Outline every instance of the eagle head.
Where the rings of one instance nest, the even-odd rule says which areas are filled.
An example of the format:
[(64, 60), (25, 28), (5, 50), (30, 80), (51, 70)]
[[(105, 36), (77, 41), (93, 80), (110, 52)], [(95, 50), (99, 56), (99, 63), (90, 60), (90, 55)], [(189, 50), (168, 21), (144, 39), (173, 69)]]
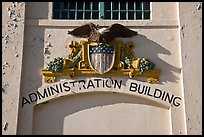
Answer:
[(107, 32), (111, 31), (105, 28), (101, 28), (100, 30), (99, 28), (99, 32), (102, 36), (105, 32)]

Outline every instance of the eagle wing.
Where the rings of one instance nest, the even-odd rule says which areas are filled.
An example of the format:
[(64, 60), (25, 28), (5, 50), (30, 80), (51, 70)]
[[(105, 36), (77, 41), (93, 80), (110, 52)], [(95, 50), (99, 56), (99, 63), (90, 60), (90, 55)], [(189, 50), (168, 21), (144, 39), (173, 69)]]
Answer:
[(129, 37), (131, 37), (138, 34), (138, 32), (134, 31), (131, 30), (124, 26), (120, 24), (116, 24), (118, 23), (112, 25), (108, 28), (106, 29), (110, 31), (105, 32), (102, 37), (103, 37), (104, 40), (106, 40), (106, 42), (110, 42), (111, 41), (115, 39), (113, 38), (120, 37), (126, 37), (124, 38)]
[(75, 30), (69, 31), (68, 30), (68, 34), (78, 37), (85, 38), (91, 38), (98, 34), (98, 30), (96, 26), (92, 23), (87, 23), (79, 27), (74, 29)]

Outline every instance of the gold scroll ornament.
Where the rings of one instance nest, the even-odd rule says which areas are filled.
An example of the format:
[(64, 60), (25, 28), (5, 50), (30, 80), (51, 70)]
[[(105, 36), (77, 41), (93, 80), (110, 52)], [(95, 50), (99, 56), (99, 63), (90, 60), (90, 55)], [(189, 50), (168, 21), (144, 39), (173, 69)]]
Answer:
[(158, 83), (161, 70), (155, 69), (146, 70), (142, 73), (140, 72), (140, 68), (139, 63), (140, 65), (141, 58), (135, 58), (133, 52), (132, 54), (132, 49), (134, 45), (133, 42), (128, 42), (130, 43), (125, 44), (121, 41), (117, 41), (115, 40), (109, 45), (115, 45), (115, 61), (113, 66), (110, 71), (107, 72), (103, 74), (100, 74), (93, 70), (89, 63), (88, 56), (88, 45), (98, 45), (98, 43), (89, 41), (87, 40), (82, 40), (78, 42), (74, 41), (71, 41), (68, 45), (70, 49), (70, 53), (67, 58), (63, 58), (62, 72), (57, 72), (52, 70), (48, 70), (48, 68), (44, 68), (41, 70), (44, 77), (44, 81), (47, 83), (51, 83), (56, 82), (56, 77), (64, 76), (68, 76), (72, 77), (77, 76), (117, 76), (127, 77), (135, 79), (138, 77), (145, 77), (147, 78), (147, 82), (152, 83)]

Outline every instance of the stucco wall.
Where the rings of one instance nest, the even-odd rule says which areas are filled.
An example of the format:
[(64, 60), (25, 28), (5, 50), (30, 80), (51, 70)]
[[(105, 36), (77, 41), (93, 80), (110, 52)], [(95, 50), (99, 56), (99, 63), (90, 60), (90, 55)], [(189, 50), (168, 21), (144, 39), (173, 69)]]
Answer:
[[(74, 95), (53, 101), (48, 104), (37, 106), (34, 110), (34, 121), (33, 134), (171, 134), (170, 128), (171, 124), (169, 123), (170, 115), (169, 110), (165, 108), (159, 107), (148, 101), (143, 99), (125, 95), (121, 94), (109, 93), (91, 93), (87, 94)], [(153, 128), (151, 123), (155, 123)], [(160, 117), (160, 119), (156, 118)]]
[[(153, 10), (152, 20), (148, 21), (135, 21), (129, 22), (121, 21), (114, 21), (131, 27), (132, 30), (138, 31), (139, 35), (130, 39), (121, 39), (125, 42), (130, 40), (134, 42), (135, 46), (133, 50), (136, 57), (144, 57), (148, 58), (156, 64), (156, 68), (162, 69), (162, 74), (160, 78), (160, 86), (173, 94), (181, 96), (180, 70), (179, 53), (179, 40), (177, 19), (176, 12), (176, 3), (164, 3), (162, 8), (158, 8)], [(59, 21), (46, 20), (46, 17), (38, 16), (37, 12), (33, 13), (33, 5), (29, 3), (26, 8), (26, 14), (25, 43), (26, 47), (24, 49), (25, 56), (27, 56), (27, 60), (24, 60), (23, 67), (24, 72), (22, 82), (23, 83), (21, 92), (22, 96), (28, 92), (46, 84), (42, 80), (42, 78), (38, 71), (47, 63), (55, 57), (59, 56), (67, 58), (69, 51), (66, 47), (67, 43), (73, 40), (79, 41), (80, 40), (67, 34), (67, 31), (79, 26), (85, 22), (83, 21), (74, 21), (72, 22), (63, 20)], [(178, 109), (173, 107), (163, 112), (161, 110), (161, 117), (168, 117), (165, 124), (170, 123), (169, 129), (163, 131), (159, 130), (163, 125), (158, 124), (158, 128), (155, 128), (155, 124), (150, 122), (149, 132), (137, 130), (131, 133), (138, 134), (159, 134), (159, 132), (166, 134), (185, 134), (185, 126), (183, 116), (184, 114), (183, 103)], [(50, 125), (52, 123), (43, 122), (44, 117), (48, 116), (48, 119), (53, 119), (53, 117), (49, 117), (50, 110), (46, 111), (43, 109), (38, 110), (37, 106), (33, 112), (28, 112), (24, 107), (20, 113), (31, 113), (25, 117), (19, 117), (19, 122), (23, 127), (19, 130), (19, 134), (25, 134), (25, 128), (27, 133), (32, 134), (52, 133), (55, 131), (50, 132), (47, 128), (43, 128), (44, 124)], [(75, 128), (68, 130), (73, 125), (68, 122), (65, 129), (58, 129), (60, 133), (65, 133), (70, 134), (78, 132), (80, 131)], [(105, 132), (104, 127), (95, 127), (97, 132), (92, 132), (97, 134), (110, 133), (114, 133), (114, 130), (118, 128), (113, 126), (112, 132)], [(94, 23), (103, 26), (109, 26), (114, 22), (108, 21), (94, 21)], [(89, 109), (82, 108), (79, 101), (74, 107), (79, 107), (84, 111), (90, 115), (90, 117), (94, 117), (94, 113), (89, 111)], [(56, 117), (61, 117), (58, 115), (65, 115), (64, 118), (69, 117), (66, 111), (55, 110), (62, 113), (56, 113)], [(142, 107), (136, 103), (133, 109), (137, 110), (133, 113), (139, 113)], [(109, 114), (109, 118), (113, 119), (116, 114), (113, 110), (118, 110), (114, 107), (112, 107), (113, 112)], [(72, 105), (69, 105), (65, 100), (59, 102), (64, 102), (70, 111), (74, 111)], [(49, 42), (51, 46), (48, 47), (48, 51), (45, 55), (43, 52)], [(91, 124), (101, 123), (105, 120), (101, 118)], [(45, 7), (49, 6), (48, 2), (47, 5), (44, 4), (39, 7), (39, 12)], [(76, 118), (83, 120), (83, 113), (79, 113)], [(147, 121), (144, 119), (140, 122), (140, 126), (143, 127)], [(174, 9), (175, 13), (170, 13), (164, 9)], [(149, 105), (149, 112), (153, 113), (155, 109)], [(63, 109), (64, 107), (58, 103), (56, 105), (58, 109)], [(26, 123), (32, 123), (34, 129), (28, 127)], [(152, 7), (156, 7), (162, 3), (153, 3)], [(48, 108), (52, 108), (52, 104), (50, 103), (42, 106), (47, 106)], [(133, 123), (128, 123), (133, 126), (138, 122), (136, 118)], [(124, 131), (124, 134), (129, 132), (134, 129), (127, 128), (127, 132)], [(38, 61), (34, 62), (30, 62), (30, 58)], [(37, 122), (32, 122), (33, 120), (40, 121), (42, 120), (42, 123)], [(156, 115), (152, 115), (152, 119), (156, 119)], [(82, 128), (83, 124), (78, 126), (78, 129)], [(42, 19), (37, 22), (36, 17)], [(115, 100), (113, 94), (110, 99)], [(121, 124), (119, 127), (126, 129)], [(29, 116), (33, 116), (34, 119), (30, 119)], [(103, 123), (108, 127), (109, 123)], [(87, 96), (88, 100), (93, 99)], [(94, 101), (90, 103), (94, 106)], [(126, 110), (126, 115), (130, 115)], [(88, 133), (88, 128), (84, 133)], [(126, 107), (130, 109), (129, 104)], [(107, 115), (109, 112), (103, 112)], [(47, 15), (47, 8), (45, 8), (46, 13)], [(120, 117), (123, 122), (125, 121)], [(87, 105), (89, 102), (85, 102)], [(63, 122), (58, 124), (63, 124)], [(114, 124), (114, 122), (109, 124)], [(104, 132), (99, 132), (100, 130)]]
[(25, 8), (25, 3), (21, 2), (3, 2), (2, 5), (2, 134), (16, 134), (17, 132), (17, 126), (18, 110), (20, 91), (21, 74), (22, 70), (23, 46), (24, 34), (24, 30)]
[(180, 2), (179, 5), (180, 30), (180, 40), (181, 50), (183, 77), (185, 103), (187, 130), (187, 134), (202, 134), (202, 76), (202, 22), (202, 3), (198, 2), (189, 3), (187, 2)]

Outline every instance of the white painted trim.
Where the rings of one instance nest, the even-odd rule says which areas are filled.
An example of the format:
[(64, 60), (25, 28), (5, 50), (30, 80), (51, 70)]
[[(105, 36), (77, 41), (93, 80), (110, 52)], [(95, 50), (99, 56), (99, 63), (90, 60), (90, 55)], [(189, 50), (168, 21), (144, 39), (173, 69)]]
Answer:
[(53, 6), (52, 2), (49, 2), (48, 4), (49, 8), (48, 9), (48, 19), (51, 20), (52, 20), (53, 12)]
[[(181, 95), (183, 99), (182, 103), (183, 109), (183, 118), (185, 122), (186, 120), (186, 115), (185, 111), (186, 113), (185, 106), (186, 108), (185, 104), (185, 100), (184, 96), (185, 98), (184, 93), (185, 89), (183, 75), (184, 75), (183, 73), (183, 69), (182, 65), (183, 67), (182, 56), (182, 45), (181, 38), (182, 40), (181, 32), (180, 15), (179, 2), (176, 2), (177, 10), (177, 15), (179, 27), (178, 30), (179, 35), (178, 33), (179, 38), (178, 41), (179, 49), (178, 47), (180, 56), (179, 60), (180, 64), (180, 68), (182, 68), (181, 71)], [(183, 134), (187, 135), (187, 127), (186, 122), (183, 123), (184, 127), (184, 132)]]
[(129, 21), (123, 20), (117, 21), (119, 20), (58, 20), (40, 19), (27, 19), (25, 25), (30, 26), (34, 26), (51, 27), (73, 27), (80, 26), (85, 23), (91, 22), (100, 26), (109, 26), (115, 23), (119, 23), (129, 27), (144, 27), (142, 28), (149, 27), (164, 27), (177, 28), (178, 26), (178, 21), (176, 20), (135, 20)]
[(152, 5), (153, 5), (151, 1), (150, 4), (150, 20), (153, 20), (152, 14), (153, 16), (153, 11), (152, 8), (153, 10)]
[[(162, 90), (162, 86), (157, 84), (153, 84), (145, 83), (135, 80), (122, 78), (123, 79), (113, 78), (115, 79), (106, 78), (102, 78), (96, 77), (97, 79), (101, 79), (101, 81), (107, 81), (108, 80), (120, 82), (119, 81), (122, 83), (119, 89), (116, 85), (116, 87), (114, 87), (114, 83), (112, 86), (108, 87), (103, 87), (100, 83), (99, 85), (101, 86), (92, 88), (86, 88), (89, 86), (87, 86), (90, 81), (94, 81), (95, 77), (90, 77), (92, 78), (88, 78), (82, 80), (87, 82), (82, 85), (76, 81), (81, 81), (82, 79), (78, 78), (74, 79), (62, 80), (62, 81), (47, 85), (45, 85), (37, 89), (35, 90), (37, 91), (30, 92), (23, 95), (21, 96), (28, 99), (29, 95), (31, 94), (35, 95), (35, 96), (37, 100), (36, 100), (30, 104), (23, 104), (22, 97), (21, 100), (22, 105), (21, 103), (22, 108), (34, 105), (42, 104), (52, 100), (55, 99), (65, 96), (76, 94), (97, 92), (114, 93), (120, 94), (129, 95), (141, 98), (145, 100), (148, 100), (154, 104), (164, 108), (168, 109), (173, 105), (169, 103), (164, 101), (159, 98), (155, 98), (146, 94), (134, 92), (130, 90), (131, 85), (132, 83), (136, 84), (140, 84), (141, 86), (145, 86), (151, 88), (151, 92), (153, 92), (158, 88)], [(62, 85), (64, 84), (65, 83), (69, 84), (69, 91), (64, 91), (61, 86), (61, 90), (59, 93), (53, 94), (51, 95), (50, 90), (50, 88), (48, 92), (48, 88), (57, 86)], [(39, 93), (45, 97), (37, 99), (37, 94), (39, 94)], [(72, 82), (74, 81), (76, 82), (75, 86), (72, 86), (71, 82)], [(46, 98), (45, 95), (45, 91), (46, 93)], [(166, 93), (169, 91), (165, 91)], [(49, 91), (49, 96), (48, 94)], [(85, 85), (85, 89), (84, 87)]]

